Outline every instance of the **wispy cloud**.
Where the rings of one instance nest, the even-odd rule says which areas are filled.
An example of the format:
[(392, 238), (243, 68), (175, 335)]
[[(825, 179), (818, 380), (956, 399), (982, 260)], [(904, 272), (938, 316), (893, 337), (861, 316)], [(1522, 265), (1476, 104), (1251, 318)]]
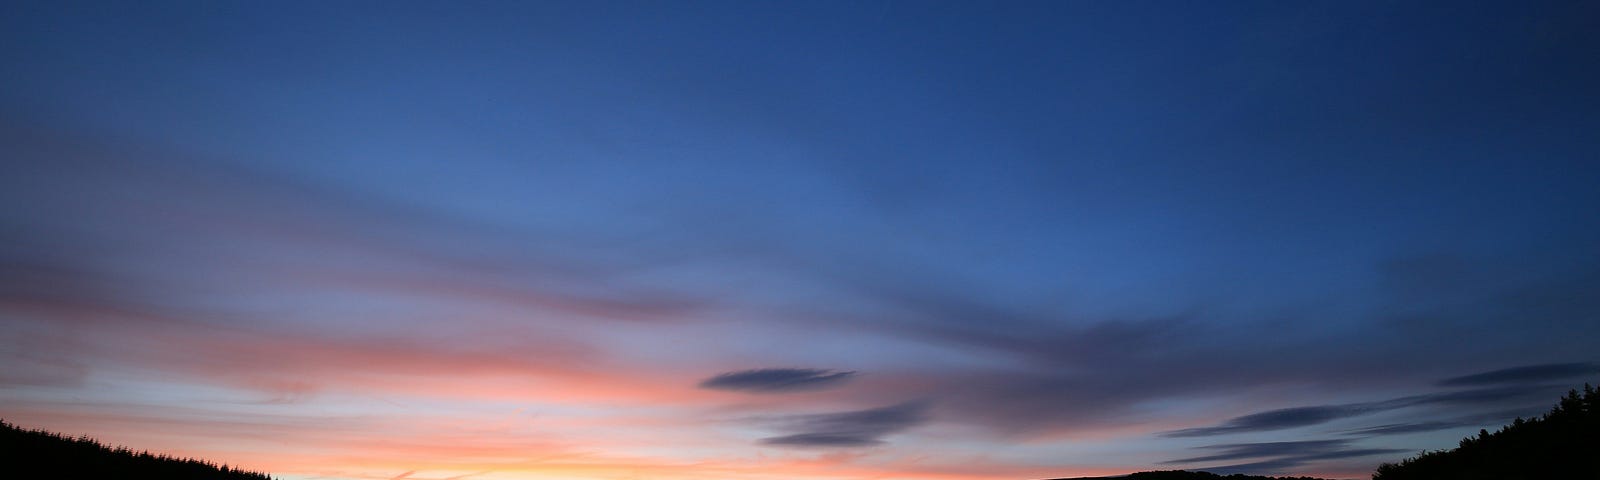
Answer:
[(1392, 454), (1410, 451), (1406, 449), (1382, 448), (1362, 448), (1354, 446), (1350, 439), (1224, 444), (1197, 447), (1203, 450), (1219, 451), (1214, 454), (1172, 460), (1161, 463), (1175, 465), (1188, 465), (1233, 460), (1264, 459), (1252, 462), (1204, 467), (1200, 469), (1224, 474), (1245, 473), (1280, 472), (1315, 461)]
[(863, 410), (824, 414), (794, 416), (782, 420), (783, 428), (795, 433), (761, 439), (761, 443), (769, 445), (800, 447), (856, 447), (883, 444), (882, 437), (903, 431), (927, 421), (927, 404), (922, 402), (908, 402), (892, 406)]
[(1366, 436), (1389, 435), (1394, 435), (1435, 431), (1461, 427), (1470, 424), (1466, 422), (1452, 421), (1428, 421), (1426, 422), (1419, 422), (1386, 424), (1346, 431), (1345, 434)]
[(1580, 362), (1578, 363), (1559, 363), (1521, 366), (1450, 378), (1442, 380), (1437, 384), (1443, 386), (1474, 386), (1504, 384), (1533, 383), (1586, 376), (1600, 373), (1600, 364)]
[(1376, 404), (1348, 404), (1319, 406), (1297, 407), (1273, 410), (1237, 417), (1215, 426), (1185, 429), (1167, 432), (1161, 435), (1169, 437), (1203, 437), (1237, 433), (1276, 430), (1320, 424), (1334, 420), (1379, 411), (1383, 408)]
[(857, 372), (822, 369), (796, 368), (769, 368), (746, 370), (723, 373), (702, 381), (699, 386), (703, 388), (721, 390), (746, 391), (760, 393), (778, 393), (824, 389), (836, 386), (854, 377)]
[(1428, 432), (1466, 427), (1490, 427), (1502, 425), (1517, 417), (1532, 418), (1549, 408), (1543, 404), (1529, 407), (1480, 413), (1434, 420), (1384, 424), (1338, 432), (1347, 435), (1368, 436), (1398, 435)]
[(1410, 407), (1436, 405), (1451, 406), (1494, 405), (1531, 399), (1551, 389), (1547, 385), (1511, 385), (1408, 396), (1381, 401), (1345, 404), (1296, 407), (1271, 410), (1233, 418), (1213, 426), (1192, 428), (1161, 432), (1162, 437), (1201, 437), (1240, 433), (1280, 430), (1322, 424), (1341, 419)]
[(1222, 453), (1179, 459), (1163, 462), (1165, 464), (1180, 464), (1277, 456), (1300, 455), (1315, 452), (1333, 451), (1347, 446), (1350, 442), (1346, 440), (1317, 440), (1311, 441), (1269, 442), (1210, 445), (1198, 448), (1205, 450), (1218, 450)]

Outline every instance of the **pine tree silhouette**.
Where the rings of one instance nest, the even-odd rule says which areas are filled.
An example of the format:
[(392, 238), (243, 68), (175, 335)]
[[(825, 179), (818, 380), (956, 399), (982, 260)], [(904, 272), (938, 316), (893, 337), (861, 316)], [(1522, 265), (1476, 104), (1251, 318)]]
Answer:
[(1463, 438), (1453, 450), (1427, 451), (1397, 463), (1386, 463), (1379, 466), (1372, 476), (1373, 480), (1410, 480), (1433, 479), (1474, 480), (1600, 479), (1600, 407), (1600, 392), (1586, 383), (1582, 392), (1571, 390), (1547, 413), (1541, 417), (1527, 420), (1520, 418), (1494, 432), (1480, 430), (1478, 436)]
[(262, 473), (246, 471), (193, 458), (179, 458), (142, 451), (136, 453), (124, 446), (111, 447), (102, 444), (87, 435), (73, 437), (41, 430), (23, 429), (0, 420), (0, 450), (10, 462), (13, 472), (27, 471), (42, 474), (41, 478), (74, 479), (141, 478), (177, 480), (272, 480), (272, 476)]

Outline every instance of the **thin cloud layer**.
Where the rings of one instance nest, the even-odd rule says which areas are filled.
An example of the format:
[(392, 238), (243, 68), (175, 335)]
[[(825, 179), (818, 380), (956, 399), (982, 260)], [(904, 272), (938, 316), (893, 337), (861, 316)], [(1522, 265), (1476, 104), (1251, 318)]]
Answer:
[(1294, 457), (1344, 451), (1350, 446), (1351, 440), (1325, 440), (1223, 444), (1198, 447), (1203, 450), (1217, 450), (1219, 453), (1173, 460), (1162, 463), (1169, 464), (1186, 464), (1267, 457)]
[(1502, 384), (1535, 383), (1586, 377), (1600, 374), (1600, 364), (1588, 363), (1557, 363), (1514, 367), (1445, 379), (1438, 383), (1442, 386), (1476, 386)]
[(784, 429), (794, 433), (761, 439), (761, 444), (790, 447), (859, 447), (883, 444), (882, 437), (903, 431), (928, 421), (927, 404), (920, 402), (909, 402), (901, 404), (872, 409), (835, 413), (795, 416), (780, 420)]
[(1261, 459), (1251, 462), (1215, 465), (1195, 468), (1221, 474), (1245, 473), (1249, 474), (1287, 471), (1314, 461), (1341, 459), (1381, 455), (1392, 455), (1411, 451), (1406, 449), (1357, 447), (1350, 439), (1222, 444), (1197, 447), (1202, 450), (1219, 451), (1217, 453), (1162, 462), (1171, 465), (1195, 465), (1232, 460)]
[(1335, 420), (1383, 410), (1376, 404), (1339, 405), (1299, 407), (1274, 410), (1237, 417), (1215, 426), (1179, 430), (1161, 433), (1164, 437), (1200, 437), (1239, 433), (1277, 430), (1321, 424)]
[(792, 368), (767, 368), (746, 370), (723, 373), (702, 381), (699, 386), (706, 389), (740, 391), (760, 393), (778, 393), (820, 390), (838, 386), (854, 377), (857, 372), (822, 369)]
[[(1501, 405), (1536, 399), (1540, 395), (1554, 390), (1551, 385), (1510, 385), (1408, 396), (1381, 401), (1348, 404), (1296, 407), (1272, 410), (1233, 418), (1214, 426), (1192, 428), (1163, 432), (1161, 436), (1177, 438), (1202, 437), (1241, 433), (1272, 431), (1323, 424), (1341, 419), (1412, 407), (1435, 406), (1453, 407), (1487, 405)], [(1395, 427), (1402, 430), (1406, 427)]]
[(1533, 418), (1548, 410), (1548, 405), (1538, 404), (1522, 408), (1461, 415), (1433, 420), (1383, 424), (1338, 432), (1346, 435), (1367, 436), (1402, 435), (1456, 429), (1467, 427), (1484, 428), (1506, 424), (1516, 418)]

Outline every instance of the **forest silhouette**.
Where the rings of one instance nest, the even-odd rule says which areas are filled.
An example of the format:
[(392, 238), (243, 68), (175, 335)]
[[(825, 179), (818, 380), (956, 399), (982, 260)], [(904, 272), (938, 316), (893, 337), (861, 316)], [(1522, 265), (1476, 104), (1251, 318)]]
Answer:
[(1533, 419), (1518, 419), (1496, 431), (1480, 430), (1478, 436), (1463, 438), (1455, 449), (1425, 452), (1397, 463), (1386, 463), (1378, 467), (1372, 476), (1372, 480), (1409, 480), (1432, 479), (1473, 480), (1600, 479), (1600, 404), (1600, 392), (1586, 383), (1582, 391), (1571, 390), (1548, 413)]
[(193, 458), (182, 458), (142, 451), (136, 452), (128, 448), (107, 446), (86, 435), (74, 437), (36, 429), (24, 429), (0, 420), (0, 450), (9, 458), (27, 468), (21, 469), (49, 478), (76, 479), (141, 478), (172, 480), (273, 480), (271, 476), (263, 473), (248, 471)]

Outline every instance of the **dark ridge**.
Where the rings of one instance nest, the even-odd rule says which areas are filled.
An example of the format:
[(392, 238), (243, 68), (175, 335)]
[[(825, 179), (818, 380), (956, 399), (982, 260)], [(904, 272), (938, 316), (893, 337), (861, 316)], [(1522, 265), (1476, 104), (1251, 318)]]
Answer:
[(1122, 476), (1102, 477), (1086, 477), (1051, 479), (1052, 480), (1183, 480), (1324, 480), (1313, 477), (1279, 477), (1248, 475), (1241, 474), (1223, 475), (1202, 471), (1169, 470), (1171, 471), (1150, 471), (1134, 473)]
[(1586, 384), (1583, 391), (1572, 390), (1542, 417), (1526, 420), (1520, 418), (1494, 432), (1481, 429), (1477, 436), (1462, 439), (1456, 449), (1426, 452), (1399, 462), (1380, 465), (1372, 476), (1373, 480), (1445, 479), (1468, 480), (1600, 479), (1600, 411), (1600, 392)]
[(106, 446), (87, 436), (72, 437), (42, 430), (26, 430), (0, 420), (0, 450), (9, 460), (9, 469), (15, 472), (33, 472), (49, 478), (74, 479), (144, 478), (170, 480), (273, 480), (268, 474), (242, 470), (193, 458), (180, 458), (144, 451), (136, 452), (128, 448)]

